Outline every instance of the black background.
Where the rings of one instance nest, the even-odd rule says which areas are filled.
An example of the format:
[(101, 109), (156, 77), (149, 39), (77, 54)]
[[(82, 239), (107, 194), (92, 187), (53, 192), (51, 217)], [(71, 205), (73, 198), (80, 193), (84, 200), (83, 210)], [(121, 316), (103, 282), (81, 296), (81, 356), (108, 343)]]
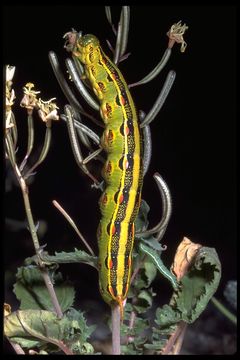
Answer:
[[(157, 170), (169, 184), (173, 200), (173, 214), (163, 241), (168, 247), (163, 259), (167, 265), (171, 264), (175, 250), (184, 235), (206, 246), (216, 248), (222, 264), (222, 279), (217, 295), (221, 298), (226, 281), (236, 278), (236, 128), (235, 103), (236, 41), (235, 36), (236, 28), (235, 7), (227, 6), (132, 6), (128, 50), (132, 54), (127, 60), (120, 64), (120, 68), (128, 83), (136, 82), (150, 72), (160, 59), (167, 46), (166, 33), (172, 24), (181, 20), (189, 26), (185, 39), (188, 45), (185, 53), (180, 53), (180, 45), (175, 45), (169, 62), (160, 75), (148, 84), (132, 89), (132, 94), (138, 109), (149, 111), (157, 96), (170, 69), (175, 69), (177, 76), (173, 88), (161, 112), (152, 124), (153, 157), (149, 171), (144, 181), (143, 197), (151, 206), (150, 221), (153, 226), (161, 215), (160, 197), (152, 176)], [(4, 38), (3, 51), (5, 63), (17, 66), (13, 84), (17, 97), (14, 108), (17, 119), (21, 141), (18, 152), (19, 160), (23, 158), (26, 147), (26, 118), (24, 109), (18, 109), (22, 94), (22, 87), (29, 81), (34, 82), (43, 99), (56, 97), (61, 114), (67, 102), (58, 85), (48, 59), (48, 52), (53, 49), (58, 55), (64, 71), (65, 67), (64, 60), (68, 55), (63, 48), (62, 35), (73, 28), (84, 33), (93, 33), (99, 38), (106, 53), (110, 55), (105, 40), (109, 39), (113, 45), (114, 37), (108, 24), (102, 6), (19, 6), (4, 6), (3, 20)], [(47, 220), (48, 229), (41, 243), (47, 243), (48, 251), (70, 251), (81, 246), (77, 237), (58, 211), (50, 204), (53, 199), (58, 200), (74, 219), (89, 242), (97, 253), (96, 230), (99, 219), (98, 200), (101, 192), (91, 189), (89, 180), (79, 171), (72, 155), (65, 124), (60, 122), (53, 124), (53, 139), (49, 155), (40, 167), (30, 188), (30, 193), (34, 218)], [(16, 267), (21, 265), (24, 258), (33, 254), (32, 242), (26, 230), (19, 233), (5, 232), (5, 267), (16, 273)], [(80, 288), (81, 297), (98, 297), (97, 276), (94, 270), (84, 265), (66, 265), (61, 268)], [(5, 216), (24, 221), (25, 215), (20, 190), (16, 187), (5, 195)], [(36, 117), (36, 143), (40, 146), (43, 140), (44, 127)], [(90, 167), (92, 172), (100, 176), (97, 164), (94, 160)], [(156, 288), (170, 288), (162, 277)], [(116, 25), (120, 7), (114, 7), (114, 17)], [(97, 129), (86, 119), (85, 124), (92, 128)], [(13, 277), (9, 285), (10, 292), (12, 284)], [(87, 289), (83, 286), (87, 279)], [(10, 296), (6, 301), (14, 301)]]

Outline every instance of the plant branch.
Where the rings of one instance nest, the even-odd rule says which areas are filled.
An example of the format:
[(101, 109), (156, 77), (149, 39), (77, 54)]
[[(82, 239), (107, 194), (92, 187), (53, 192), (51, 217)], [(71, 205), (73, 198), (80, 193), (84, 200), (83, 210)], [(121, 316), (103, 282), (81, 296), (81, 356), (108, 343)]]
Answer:
[(24, 351), (20, 345), (12, 341), (11, 341), (9, 337), (6, 337), (8, 340), (10, 344), (16, 353), (16, 354), (21, 355), (26, 355)]
[(178, 354), (180, 352), (182, 344), (186, 329), (187, 325), (185, 322), (181, 321), (178, 325), (176, 329), (170, 337), (167, 342), (165, 346), (161, 352), (161, 355)]
[(118, 305), (114, 305), (116, 306), (112, 306), (112, 354), (115, 355), (119, 355), (121, 354), (120, 343), (120, 309)]
[[(56, 313), (60, 319), (63, 315), (63, 314), (58, 301), (56, 294), (54, 290), (53, 285), (47, 270), (43, 262), (40, 257), (40, 246), (38, 238), (36, 229), (33, 218), (29, 198), (29, 191), (26, 183), (22, 175), (14, 158), (10, 155), (9, 157), (21, 189), (24, 202), (25, 210), (27, 217), (28, 224), (36, 254), (38, 259), (38, 263), (46, 286), (48, 290), (50, 297)], [(9, 154), (13, 154), (14, 152), (12, 139), (10, 134), (7, 134), (7, 139)]]

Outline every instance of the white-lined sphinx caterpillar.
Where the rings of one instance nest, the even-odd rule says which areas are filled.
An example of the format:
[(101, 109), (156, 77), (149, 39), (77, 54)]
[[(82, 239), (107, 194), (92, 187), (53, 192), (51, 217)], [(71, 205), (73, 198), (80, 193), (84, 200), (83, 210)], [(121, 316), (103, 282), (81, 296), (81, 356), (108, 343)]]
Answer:
[(109, 304), (119, 304), (121, 312), (123, 318), (123, 303), (127, 296), (130, 281), (133, 243), (134, 239), (134, 222), (138, 212), (141, 200), (142, 178), (143, 167), (142, 162), (142, 146), (140, 130), (134, 104), (126, 83), (120, 71), (104, 53), (101, 48), (98, 39), (93, 35), (85, 35), (80, 37), (76, 43), (73, 53), (83, 64), (86, 76), (90, 81), (94, 92), (100, 103), (100, 114), (105, 124), (105, 128), (100, 143), (108, 155), (102, 174), (106, 182), (106, 188), (99, 201), (102, 216), (97, 232), (99, 251), (99, 284), (102, 297)]

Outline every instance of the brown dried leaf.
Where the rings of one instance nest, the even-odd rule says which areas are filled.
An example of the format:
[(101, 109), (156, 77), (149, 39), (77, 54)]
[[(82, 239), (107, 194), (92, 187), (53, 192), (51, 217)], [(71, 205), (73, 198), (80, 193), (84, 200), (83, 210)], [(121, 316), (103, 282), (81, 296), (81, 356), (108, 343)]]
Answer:
[(11, 314), (11, 306), (9, 304), (5, 303), (4, 304), (4, 316), (7, 316)]
[(192, 263), (198, 251), (202, 246), (201, 244), (194, 243), (189, 239), (185, 236), (182, 241), (179, 245), (178, 247), (175, 255), (173, 264), (171, 268), (172, 272), (176, 275), (178, 282), (188, 271), (188, 270)]

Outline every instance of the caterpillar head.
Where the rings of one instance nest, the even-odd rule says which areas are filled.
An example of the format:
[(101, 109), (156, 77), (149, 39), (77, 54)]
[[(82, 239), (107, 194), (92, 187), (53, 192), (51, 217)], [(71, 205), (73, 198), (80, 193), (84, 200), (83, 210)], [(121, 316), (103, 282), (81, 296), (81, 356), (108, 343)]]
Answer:
[(90, 64), (94, 62), (98, 58), (99, 48), (99, 41), (94, 35), (90, 34), (86, 34), (86, 35), (80, 37), (77, 42), (75, 51), (73, 52), (75, 56), (79, 57), (80, 61), (85, 64)]

